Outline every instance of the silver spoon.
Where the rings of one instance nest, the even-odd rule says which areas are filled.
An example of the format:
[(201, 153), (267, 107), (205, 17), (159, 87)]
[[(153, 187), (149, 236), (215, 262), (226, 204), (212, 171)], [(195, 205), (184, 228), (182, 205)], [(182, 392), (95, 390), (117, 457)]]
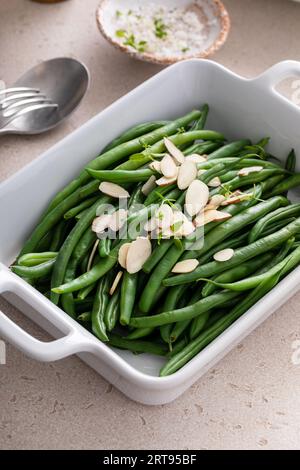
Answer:
[[(74, 59), (68, 58), (56, 58), (41, 63), (31, 69), (22, 76), (13, 84), (13, 88), (17, 89), (24, 88), (39, 91), (48, 99), (45, 105), (32, 103), (22, 109), (11, 119), (0, 128), (0, 135), (5, 134), (37, 134), (48, 130), (56, 126), (64, 119), (72, 113), (79, 104), (86, 92), (89, 84), (89, 73), (86, 67), (80, 62)], [(48, 102), (54, 104), (49, 106)]]

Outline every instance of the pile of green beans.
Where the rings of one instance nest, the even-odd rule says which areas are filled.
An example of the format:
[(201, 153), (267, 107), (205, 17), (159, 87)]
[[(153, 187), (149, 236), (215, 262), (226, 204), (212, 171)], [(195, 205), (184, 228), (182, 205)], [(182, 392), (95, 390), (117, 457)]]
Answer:
[[(160, 372), (161, 376), (171, 375), (186, 364), (274, 287), (285, 276), (300, 264), (300, 204), (290, 202), (289, 190), (300, 185), (300, 173), (296, 173), (296, 156), (293, 150), (289, 153), (283, 166), (271, 160), (265, 148), (269, 139), (263, 139), (256, 144), (245, 138), (230, 142), (219, 132), (205, 129), (209, 107), (205, 104), (201, 110), (195, 110), (174, 120), (150, 121), (131, 127), (105, 146), (101, 153), (84, 168), (80, 174), (56, 195), (28, 239), (11, 269), (81, 324), (100, 340), (115, 348), (164, 356), (166, 361)], [(152, 251), (140, 271), (131, 274), (118, 263), (120, 247), (138, 237), (121, 229), (116, 238), (98, 237), (91, 229), (95, 217), (118, 210), (118, 200), (99, 191), (99, 183), (104, 181), (123, 186), (130, 194), (126, 223), (127, 227), (144, 225), (153, 215), (162, 202), (183, 209), (187, 190), (180, 190), (174, 182), (164, 186), (155, 186), (147, 195), (143, 195), (143, 186), (150, 177), (160, 177), (150, 164), (154, 160), (160, 161), (166, 152), (165, 136), (186, 156), (196, 154), (207, 157), (197, 165), (199, 172), (197, 178), (209, 186), (209, 197), (217, 195), (229, 198), (242, 193), (243, 197), (229, 205), (219, 206), (218, 210), (231, 215), (227, 220), (209, 222), (185, 238), (151, 239)], [(177, 262), (196, 258), (199, 264), (193, 271), (174, 275), (171, 270)], [(231, 258), (224, 261), (213, 259), (216, 253), (229, 247), (233, 250)], [(259, 166), (244, 176), (239, 170)], [(220, 184), (216, 187), (210, 186), (209, 182), (217, 177)], [(121, 277), (118, 285), (112, 290), (117, 274)]]

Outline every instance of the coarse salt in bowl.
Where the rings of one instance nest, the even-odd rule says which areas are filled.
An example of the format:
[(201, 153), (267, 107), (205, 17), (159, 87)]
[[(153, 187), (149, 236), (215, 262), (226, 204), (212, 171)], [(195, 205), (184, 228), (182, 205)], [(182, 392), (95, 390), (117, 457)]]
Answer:
[(220, 0), (137, 0), (133, 1), (125, 0), (101, 0), (96, 13), (97, 23), (103, 36), (118, 49), (138, 59), (160, 64), (169, 64), (192, 58), (204, 58), (213, 54), (225, 43), (230, 27), (230, 21), (228, 13)]

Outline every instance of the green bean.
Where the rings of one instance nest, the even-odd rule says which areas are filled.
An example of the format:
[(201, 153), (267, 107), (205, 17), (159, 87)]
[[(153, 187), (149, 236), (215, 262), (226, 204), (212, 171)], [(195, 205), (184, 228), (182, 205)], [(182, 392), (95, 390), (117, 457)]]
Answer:
[(170, 343), (173, 343), (178, 340), (178, 339), (187, 329), (191, 322), (190, 318), (189, 320), (185, 320), (176, 322), (172, 329), (170, 333)]
[[(68, 293), (61, 296), (61, 304), (64, 311), (73, 318), (75, 319), (76, 317), (76, 312), (73, 294), (72, 293)], [(68, 282), (72, 281), (75, 277), (76, 275), (77, 263), (77, 259), (73, 257), (74, 258), (71, 258), (67, 266), (64, 279), (64, 282)]]
[(253, 273), (266, 264), (274, 257), (274, 253), (270, 252), (271, 253), (265, 253), (259, 256), (252, 258), (251, 260), (229, 269), (214, 277), (212, 280), (216, 282), (216, 285), (210, 282), (206, 282), (202, 290), (202, 296), (206, 297), (212, 294), (216, 290), (216, 286), (220, 283), (228, 283), (236, 281), (241, 279), (248, 275)]
[(127, 130), (118, 137), (113, 140), (107, 146), (103, 148), (102, 153), (104, 153), (118, 146), (123, 143), (124, 143), (141, 136), (168, 124), (171, 121), (150, 121), (140, 124), (136, 125)]
[(141, 169), (133, 171), (125, 170), (100, 170), (86, 169), (92, 178), (102, 181), (107, 181), (119, 184), (147, 181), (154, 173), (151, 169)]
[[(82, 236), (87, 229), (90, 225), (97, 212), (99, 216), (99, 205), (100, 200), (99, 200), (91, 206), (88, 211), (76, 224), (66, 239), (57, 256), (55, 265), (53, 271), (51, 282), (51, 287), (57, 287), (63, 282), (65, 273), (66, 267), (74, 249)], [(59, 295), (52, 289), (51, 299), (53, 303), (57, 304), (59, 299)], [(110, 199), (104, 195), (101, 199), (102, 204), (108, 202)]]
[(211, 314), (211, 311), (207, 311), (207, 312), (200, 316), (195, 318), (194, 319), (191, 324), (190, 331), (190, 339), (192, 340), (197, 337), (200, 333), (206, 326), (209, 318)]
[(285, 169), (291, 172), (295, 172), (296, 164), (296, 157), (294, 149), (292, 149), (288, 155), (286, 161), (285, 165)]
[(173, 243), (173, 239), (165, 239), (160, 242), (160, 244), (155, 247), (150, 256), (144, 264), (143, 267), (143, 271), (146, 273), (150, 273), (152, 270), (159, 262), (164, 256), (170, 247)]
[(211, 153), (222, 145), (220, 142), (215, 142), (205, 141), (207, 142), (195, 143), (184, 149), (183, 154), (187, 156), (192, 154), (207, 155)]
[(123, 325), (128, 325), (131, 317), (134, 306), (136, 296), (137, 284), (137, 280), (138, 276), (137, 273), (131, 274), (125, 271), (123, 275), (122, 283), (121, 288), (120, 313), (120, 323)]
[(27, 278), (32, 280), (46, 277), (50, 274), (56, 261), (55, 257), (45, 262), (31, 267), (16, 265), (11, 266), (11, 270), (16, 274), (24, 278)]
[(53, 231), (53, 235), (50, 246), (49, 245), (49, 250), (55, 252), (59, 250), (62, 244), (65, 234), (68, 224), (63, 220), (62, 220), (54, 227)]
[(18, 264), (22, 266), (25, 266), (30, 267), (35, 266), (50, 260), (56, 258), (57, 254), (57, 252), (40, 252), (38, 253), (28, 253), (22, 256), (18, 259)]
[(278, 280), (278, 274), (277, 274), (270, 278), (269, 278), (259, 286), (248, 294), (231, 312), (218, 320), (212, 325), (204, 331), (177, 354), (172, 357), (162, 368), (160, 371), (160, 376), (166, 376), (175, 372), (184, 365), (223, 332), (242, 315), (277, 284)]
[(95, 196), (91, 198), (89, 198), (87, 199), (82, 202), (76, 206), (67, 211), (64, 215), (64, 219), (69, 219), (74, 217), (85, 209), (89, 208), (91, 205), (99, 199), (99, 196)]
[(96, 282), (94, 283), (89, 285), (83, 288), (79, 291), (77, 297), (79, 298), (77, 299), (83, 300), (88, 297), (88, 296), (96, 287)]
[(222, 189), (217, 188), (211, 192), (212, 195), (217, 193), (221, 194), (225, 194), (229, 190), (234, 191), (243, 187), (262, 182), (267, 179), (275, 175), (279, 172), (284, 171), (280, 169), (265, 169), (258, 172), (253, 172), (246, 176), (238, 176), (231, 180), (226, 183)]
[(93, 303), (94, 299), (94, 297), (89, 297), (83, 300), (83, 301), (78, 299), (74, 299), (74, 304), (76, 312), (77, 315), (86, 311), (88, 311), (92, 310)]
[[(169, 289), (167, 294), (163, 305), (162, 310), (165, 311), (173, 310), (176, 306), (183, 293), (185, 292), (186, 288), (186, 286), (180, 286), (178, 287), (173, 287)], [(168, 324), (160, 327), (160, 333), (161, 337), (166, 343), (170, 344), (170, 335), (172, 327), (172, 324)]]
[(98, 251), (101, 258), (105, 258), (105, 257), (109, 256), (109, 255), (111, 248), (112, 240), (109, 238), (101, 238), (99, 242)]
[(101, 279), (98, 283), (96, 295), (95, 295), (93, 304), (92, 313), (92, 330), (95, 335), (102, 341), (106, 342), (108, 339), (106, 332), (106, 327), (104, 319), (105, 314), (109, 301), (109, 291), (111, 279), (110, 275)]
[(189, 305), (180, 309), (173, 310), (154, 315), (141, 317), (131, 318), (130, 325), (137, 328), (144, 327), (154, 327), (185, 320), (190, 320), (204, 313), (212, 308), (221, 305), (226, 301), (232, 299), (238, 295), (238, 292), (229, 291), (215, 294), (200, 300), (192, 305)]
[(77, 318), (77, 320), (84, 323), (88, 323), (91, 322), (91, 312), (89, 311), (88, 311), (81, 313)]
[(255, 272), (256, 275), (261, 274), (269, 270), (284, 259), (293, 247), (294, 249), (295, 236), (291, 236), (285, 243), (284, 242), (275, 256), (274, 256), (259, 269)]
[(135, 329), (131, 332), (125, 337), (128, 340), (134, 340), (146, 337), (146, 336), (150, 336), (155, 330), (155, 328), (138, 328), (136, 329)]
[(296, 173), (291, 176), (278, 183), (275, 187), (273, 187), (271, 191), (268, 195), (270, 197), (286, 192), (293, 188), (298, 187), (300, 184), (300, 173)]
[[(149, 193), (144, 202), (144, 206), (149, 206), (154, 203), (155, 203), (160, 200), (160, 196), (162, 196), (169, 193), (174, 191), (175, 196), (175, 200), (181, 193), (181, 192), (177, 187), (175, 184), (173, 185), (164, 186), (156, 188), (155, 188)], [(169, 194), (168, 197), (169, 199)]]
[(229, 144), (225, 145), (219, 149), (218, 149), (209, 155), (209, 160), (219, 158), (225, 158), (236, 154), (242, 150), (243, 150), (245, 146), (250, 144), (250, 142), (248, 139), (245, 139), (241, 140), (235, 141)]
[(261, 237), (264, 237), (273, 233), (279, 230), (285, 226), (296, 220), (296, 217), (289, 217), (291, 218), (284, 219), (273, 224), (271, 224), (261, 233)]
[(275, 223), (283, 219), (288, 218), (292, 216), (300, 216), (300, 203), (292, 204), (288, 206), (283, 208), (279, 208), (267, 214), (256, 222), (256, 223), (252, 228), (249, 234), (248, 240), (250, 244), (251, 243), (259, 238), (264, 231), (270, 224)]
[(297, 218), (296, 220), (279, 231), (258, 240), (247, 246), (236, 250), (232, 258), (224, 262), (220, 262), (214, 261), (198, 267), (192, 273), (180, 274), (166, 279), (162, 282), (166, 286), (170, 286), (179, 285), (195, 281), (201, 278), (210, 277), (232, 267), (237, 266), (246, 261), (270, 250), (283, 243), (295, 234), (300, 231), (300, 218)]
[(145, 198), (144, 193), (143, 195), (142, 189), (143, 185), (139, 184), (141, 185), (137, 185), (135, 189), (132, 192), (128, 204), (129, 208), (133, 210), (137, 205), (142, 204)]
[(115, 335), (109, 335), (109, 344), (114, 347), (128, 350), (132, 351), (136, 353), (148, 353), (162, 356), (166, 355), (167, 351), (167, 347), (163, 344), (154, 343), (149, 341), (137, 340), (128, 340), (119, 336)]
[(201, 110), (201, 114), (199, 118), (192, 124), (191, 129), (194, 130), (202, 130), (204, 129), (207, 118), (208, 112), (209, 112), (209, 108), (208, 104), (204, 104)]
[(172, 357), (184, 348), (189, 342), (187, 335), (186, 335), (181, 339), (172, 344), (172, 348), (169, 351), (167, 355), (168, 359)]
[(120, 288), (118, 287), (113, 294), (109, 299), (108, 304), (104, 313), (104, 321), (108, 332), (111, 332), (115, 327), (119, 319), (120, 313)]
[[(179, 337), (185, 332), (189, 325), (190, 325), (191, 321), (190, 319), (181, 321), (175, 323), (173, 327), (170, 332), (169, 339), (169, 343), (173, 343), (176, 342)], [(196, 288), (195, 292), (194, 293), (187, 304), (188, 305), (192, 305), (197, 302), (202, 298), (201, 291), (200, 289)], [(179, 301), (176, 305), (177, 309), (178, 308), (184, 307), (187, 303), (181, 302), (181, 299), (185, 297), (181, 295)], [(164, 311), (174, 309), (175, 305), (170, 308), (166, 309), (164, 309)], [(181, 289), (179, 288), (184, 286), (179, 286), (174, 288), (179, 290)], [(168, 325), (163, 325), (165, 326), (160, 328), (168, 327), (166, 326)]]

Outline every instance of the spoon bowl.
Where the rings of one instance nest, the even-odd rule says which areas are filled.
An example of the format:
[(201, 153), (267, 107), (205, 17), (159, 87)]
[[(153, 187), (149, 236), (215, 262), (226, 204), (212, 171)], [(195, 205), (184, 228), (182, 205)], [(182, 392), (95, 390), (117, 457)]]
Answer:
[(74, 111), (81, 101), (88, 88), (89, 82), (89, 73), (86, 67), (80, 62), (71, 58), (55, 58), (41, 63), (33, 67), (18, 79), (13, 85), (13, 87), (26, 87), (38, 89), (50, 100), (58, 105), (56, 108), (34, 109), (18, 117), (11, 122), (3, 129), (1, 133), (33, 134), (38, 134), (53, 128), (61, 122)]

